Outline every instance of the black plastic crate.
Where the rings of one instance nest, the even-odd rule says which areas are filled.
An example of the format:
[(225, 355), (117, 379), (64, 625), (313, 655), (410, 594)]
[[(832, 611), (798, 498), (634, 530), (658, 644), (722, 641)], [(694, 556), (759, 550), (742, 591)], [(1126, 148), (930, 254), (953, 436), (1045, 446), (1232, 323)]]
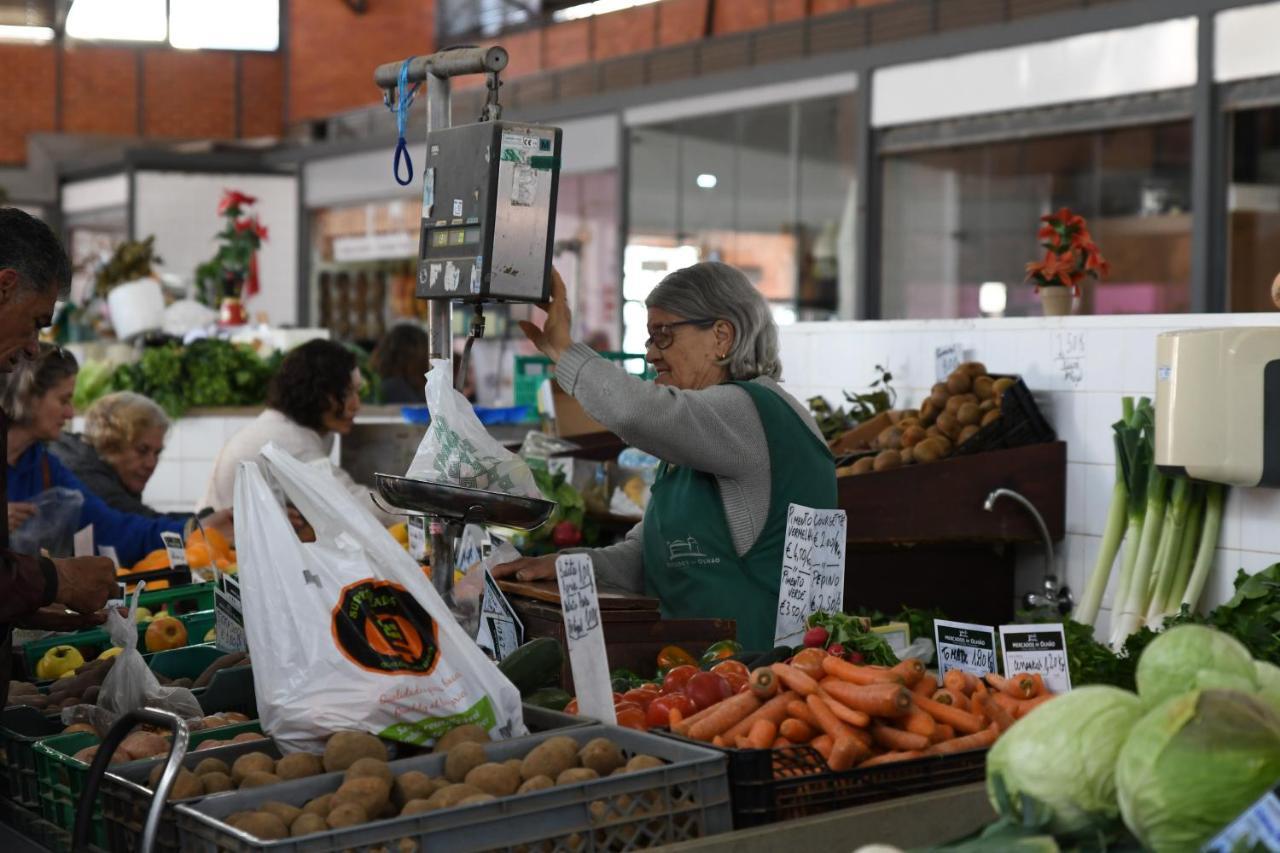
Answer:
[(1015, 380), (1013, 385), (1005, 391), (1000, 400), (1000, 419), (982, 428), (967, 441), (957, 447), (952, 455), (962, 455), (997, 450), (1017, 448), (1056, 440), (1056, 433), (1040, 411), (1031, 392), (1020, 376), (991, 375), (993, 379), (1010, 378)]

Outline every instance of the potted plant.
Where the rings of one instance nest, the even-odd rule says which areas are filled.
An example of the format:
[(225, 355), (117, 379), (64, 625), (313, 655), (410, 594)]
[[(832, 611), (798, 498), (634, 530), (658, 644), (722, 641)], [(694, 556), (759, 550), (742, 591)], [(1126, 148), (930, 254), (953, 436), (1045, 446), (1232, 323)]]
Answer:
[(1045, 252), (1044, 259), (1026, 264), (1027, 281), (1034, 282), (1046, 316), (1057, 316), (1071, 313), (1074, 298), (1079, 296), (1079, 284), (1087, 275), (1099, 280), (1109, 273), (1109, 264), (1100, 253), (1089, 232), (1084, 218), (1063, 207), (1058, 212), (1041, 218), (1042, 225), (1037, 235)]
[(224, 228), (216, 235), (219, 245), (214, 257), (198, 266), (195, 273), (197, 297), (203, 304), (219, 309), (221, 322), (225, 325), (242, 325), (247, 322), (247, 315), (242, 300), (256, 293), (259, 288), (257, 261), (257, 251), (267, 238), (268, 230), (250, 210), (258, 199), (235, 190), (226, 190), (218, 205), (218, 213), (224, 220)]

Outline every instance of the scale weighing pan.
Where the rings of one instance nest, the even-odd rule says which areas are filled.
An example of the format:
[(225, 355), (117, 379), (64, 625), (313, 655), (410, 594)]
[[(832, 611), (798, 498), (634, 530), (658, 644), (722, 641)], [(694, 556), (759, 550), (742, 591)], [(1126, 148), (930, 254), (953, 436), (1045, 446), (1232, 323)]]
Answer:
[(399, 509), (429, 516), (459, 521), (474, 521), (523, 530), (533, 530), (546, 522), (556, 508), (556, 504), (549, 501), (451, 485), (375, 472), (374, 477), (379, 494), (386, 502)]

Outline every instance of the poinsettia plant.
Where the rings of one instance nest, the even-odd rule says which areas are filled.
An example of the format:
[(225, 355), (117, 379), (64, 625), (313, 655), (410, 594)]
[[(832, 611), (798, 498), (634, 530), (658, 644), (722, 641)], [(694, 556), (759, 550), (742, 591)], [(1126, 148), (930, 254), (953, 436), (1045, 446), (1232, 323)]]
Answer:
[(1074, 213), (1064, 206), (1057, 212), (1041, 218), (1042, 225), (1037, 235), (1045, 252), (1044, 259), (1026, 264), (1027, 281), (1035, 283), (1038, 292), (1041, 287), (1069, 287), (1075, 295), (1079, 295), (1079, 284), (1087, 275), (1097, 280), (1109, 275), (1110, 267), (1090, 235), (1085, 218)]
[(219, 203), (218, 213), (224, 220), (223, 229), (216, 235), (219, 245), (214, 257), (198, 266), (195, 273), (197, 297), (204, 304), (215, 307), (225, 299), (251, 296), (259, 290), (257, 252), (268, 236), (268, 230), (250, 210), (258, 199), (235, 190), (225, 190)]

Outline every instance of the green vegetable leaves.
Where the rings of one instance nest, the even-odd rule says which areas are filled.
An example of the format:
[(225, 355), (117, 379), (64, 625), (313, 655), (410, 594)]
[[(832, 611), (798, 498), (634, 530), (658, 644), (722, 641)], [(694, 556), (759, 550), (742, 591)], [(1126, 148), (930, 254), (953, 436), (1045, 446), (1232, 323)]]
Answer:
[(185, 347), (169, 344), (144, 350), (138, 362), (117, 368), (111, 377), (110, 391), (135, 391), (151, 398), (173, 417), (179, 417), (190, 408), (262, 405), (272, 368), (251, 349), (208, 337)]
[(811, 615), (806, 622), (807, 628), (822, 627), (829, 631), (828, 646), (840, 644), (848, 651), (856, 651), (861, 654), (864, 663), (874, 665), (893, 666), (900, 661), (882, 635), (865, 630), (861, 618), (842, 613), (828, 613), (820, 611)]

